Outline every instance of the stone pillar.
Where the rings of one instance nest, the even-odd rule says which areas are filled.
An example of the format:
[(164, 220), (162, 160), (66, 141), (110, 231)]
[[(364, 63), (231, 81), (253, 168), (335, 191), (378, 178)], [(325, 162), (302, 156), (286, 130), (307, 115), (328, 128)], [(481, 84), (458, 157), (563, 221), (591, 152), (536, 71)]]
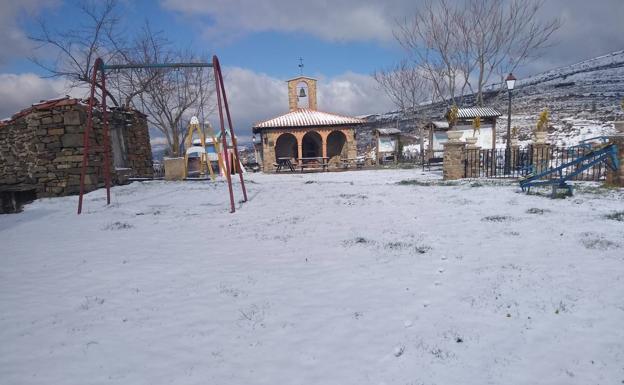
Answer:
[(616, 135), (610, 137), (610, 143), (616, 144), (618, 148), (619, 169), (616, 171), (614, 171), (609, 168), (607, 170), (607, 175), (606, 184), (611, 186), (615, 186), (624, 187), (624, 121), (614, 122), (615, 125)]
[(354, 129), (350, 128), (343, 131), (346, 137), (347, 154), (347, 158), (349, 158), (353, 159), (357, 157), (357, 141)]
[(268, 172), (275, 170), (274, 163), (276, 163), (275, 145), (277, 134), (272, 132), (267, 132), (263, 132), (261, 137), (263, 153), (262, 157), (263, 163), (263, 171)]
[(460, 141), (451, 139), (449, 135), (449, 140), (444, 145), (443, 174), (443, 180), (454, 180), (463, 178), (465, 174), (465, 143)]
[(549, 168), (550, 154), (550, 144), (546, 143), (541, 143), (537, 142), (533, 144), (533, 161), (534, 171), (536, 174), (544, 171)]
[(302, 137), (301, 139), (298, 135), (297, 139), (298, 149), (298, 163), (300, 167), (301, 167), (303, 163), (302, 156), (303, 158), (302, 141)]
[(327, 157), (327, 135), (325, 134), (326, 135), (321, 134), (322, 142), (322, 157), (325, 158)]

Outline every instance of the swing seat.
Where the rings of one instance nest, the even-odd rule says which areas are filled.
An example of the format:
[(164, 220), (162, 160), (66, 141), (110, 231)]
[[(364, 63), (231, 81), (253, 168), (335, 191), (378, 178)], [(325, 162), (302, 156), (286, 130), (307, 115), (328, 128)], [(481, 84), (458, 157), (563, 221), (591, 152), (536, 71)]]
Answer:
[(198, 146), (191, 146), (193, 147), (189, 147), (186, 151), (186, 155), (195, 154), (197, 153), (202, 154), (206, 154), (206, 151), (204, 147)]

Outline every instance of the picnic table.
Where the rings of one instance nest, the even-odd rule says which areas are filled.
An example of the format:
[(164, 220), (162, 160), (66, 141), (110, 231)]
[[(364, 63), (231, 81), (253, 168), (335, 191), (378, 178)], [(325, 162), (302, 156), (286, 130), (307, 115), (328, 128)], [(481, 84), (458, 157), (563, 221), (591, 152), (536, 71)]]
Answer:
[(280, 172), (282, 169), (287, 168), (292, 172), (296, 171), (295, 170), (294, 166), (292, 163), (290, 158), (285, 157), (281, 157), (277, 159), (276, 168), (276, 172)]
[(327, 157), (300, 157), (300, 163), (299, 167), (301, 167), (301, 172), (303, 172), (305, 168), (309, 169), (318, 168), (320, 167), (323, 171), (327, 171), (329, 158)]

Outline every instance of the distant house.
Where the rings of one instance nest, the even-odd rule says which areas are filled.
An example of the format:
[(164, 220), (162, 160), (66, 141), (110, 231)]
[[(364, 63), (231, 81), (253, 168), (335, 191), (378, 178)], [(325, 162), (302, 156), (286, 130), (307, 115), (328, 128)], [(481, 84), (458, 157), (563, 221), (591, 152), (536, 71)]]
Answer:
[[(496, 148), (496, 124), (497, 120), (502, 114), (494, 108), (488, 107), (458, 108), (458, 120), (452, 130), (464, 131), (460, 140), (465, 140), (465, 138), (475, 135), (478, 139), (476, 145), (484, 149), (491, 149)], [(445, 115), (445, 120), (432, 121), (426, 124), (425, 127), (429, 135), (429, 143), (427, 151), (429, 153), (443, 150), (443, 144), (448, 140), (446, 132), (451, 129), (448, 123), (449, 110)], [(481, 121), (480, 129), (475, 132), (473, 125), (474, 119), (479, 117)]]
[(397, 161), (399, 156), (401, 131), (395, 128), (380, 128), (374, 130), (375, 139), (376, 157), (377, 164), (381, 164), (388, 160)]
[[(83, 138), (86, 125), (87, 105), (81, 100), (68, 97), (40, 102), (13, 115), (11, 119), (0, 123), (0, 192), (29, 191), (28, 195), (34, 197), (60, 196), (78, 193), (83, 155)], [(114, 183), (119, 183), (129, 176), (144, 177), (153, 177), (152, 156), (148, 129), (145, 115), (137, 111), (113, 109), (109, 111), (110, 147), (110, 168)], [(86, 191), (91, 191), (103, 185), (104, 146), (101, 119), (101, 111), (96, 108), (94, 112), (96, 119), (90, 140), (91, 148), (85, 180)]]
[(449, 123), (446, 121), (432, 121), (425, 124), (425, 129), (428, 134), (427, 157), (431, 158), (435, 157), (435, 152), (439, 152), (443, 151), (443, 145), (448, 139), (446, 132), (449, 130)]

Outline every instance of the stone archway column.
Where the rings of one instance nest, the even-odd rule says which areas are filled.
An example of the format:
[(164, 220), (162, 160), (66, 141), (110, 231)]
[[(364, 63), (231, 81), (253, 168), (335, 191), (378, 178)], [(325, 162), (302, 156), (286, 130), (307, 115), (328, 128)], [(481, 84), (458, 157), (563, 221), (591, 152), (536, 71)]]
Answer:
[(322, 141), (322, 156), (323, 158), (327, 158), (327, 138), (329, 134), (330, 133), (326, 131), (322, 131), (318, 133), (320, 134)]
[(303, 155), (303, 151), (302, 147), (303, 143), (302, 144), (303, 139), (303, 135), (300, 133), (298, 133), (294, 136), (296, 136), (298, 152), (298, 163), (299, 167), (301, 167), (303, 163), (302, 159)]

